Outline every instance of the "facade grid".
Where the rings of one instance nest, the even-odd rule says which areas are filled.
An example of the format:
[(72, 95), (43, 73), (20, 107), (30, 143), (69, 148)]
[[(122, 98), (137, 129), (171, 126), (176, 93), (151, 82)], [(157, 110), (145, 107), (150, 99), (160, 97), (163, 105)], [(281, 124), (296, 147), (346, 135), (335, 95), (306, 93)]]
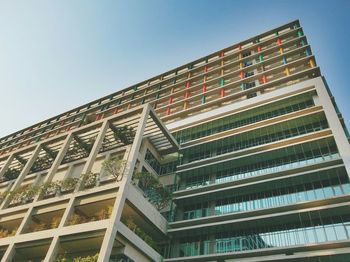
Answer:
[(0, 139), (0, 252), (1, 262), (43, 261), (47, 262), (80, 261), (116, 262), (133, 261), (306, 261), (310, 262), (347, 261), (350, 256), (350, 217), (349, 213), (350, 193), (350, 149), (348, 132), (329, 88), (317, 65), (300, 23), (296, 20), (135, 85), (9, 135)]

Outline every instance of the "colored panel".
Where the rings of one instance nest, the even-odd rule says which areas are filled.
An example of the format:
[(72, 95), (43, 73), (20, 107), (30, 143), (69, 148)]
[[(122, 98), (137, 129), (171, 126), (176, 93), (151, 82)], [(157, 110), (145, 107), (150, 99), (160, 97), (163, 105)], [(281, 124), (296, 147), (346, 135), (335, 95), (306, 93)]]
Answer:
[(185, 98), (186, 98), (190, 97), (190, 93), (191, 92), (187, 91), (185, 93)]
[(266, 75), (263, 75), (262, 77), (262, 81), (264, 84), (267, 83), (267, 79)]
[(283, 54), (283, 48), (281, 46), (279, 50), (280, 54)]
[(282, 43), (282, 41), (279, 37), (277, 40), (277, 45), (281, 45)]
[(260, 54), (259, 57), (259, 61), (262, 62), (263, 60), (263, 54)]
[(287, 61), (285, 56), (283, 56), (283, 64), (287, 64)]
[(244, 77), (244, 72), (242, 70), (240, 73), (240, 78), (243, 79)]
[(257, 51), (260, 52), (262, 51), (262, 49), (260, 45), (257, 47)]
[(308, 56), (310, 55), (310, 50), (308, 49), (305, 50), (305, 55)]
[(204, 67), (204, 72), (208, 72), (208, 66), (206, 64)]
[(225, 95), (225, 91), (223, 87), (221, 90), (221, 97), (224, 97)]
[(284, 72), (286, 75), (287, 76), (291, 75), (290, 74), (289, 68), (287, 66)]
[(188, 103), (189, 102), (185, 101), (183, 107), (183, 108), (185, 111), (188, 107)]
[(202, 104), (205, 104), (206, 102), (206, 97), (204, 94), (201, 99)]
[(302, 30), (299, 30), (297, 34), (298, 34), (298, 38), (299, 37), (303, 36), (303, 34)]
[(186, 88), (189, 88), (190, 86), (190, 82), (188, 80), (186, 83)]
[(173, 99), (172, 95), (169, 99), (169, 104), (172, 104), (173, 103)]
[(170, 107), (168, 107), (167, 110), (167, 115), (170, 115), (171, 111)]
[(221, 86), (224, 86), (225, 85), (225, 81), (224, 78), (221, 78), (220, 82)]
[(313, 59), (310, 59), (309, 62), (311, 68), (315, 67), (315, 63)]
[(203, 84), (202, 89), (202, 90), (204, 94), (207, 90), (207, 88), (206, 84)]

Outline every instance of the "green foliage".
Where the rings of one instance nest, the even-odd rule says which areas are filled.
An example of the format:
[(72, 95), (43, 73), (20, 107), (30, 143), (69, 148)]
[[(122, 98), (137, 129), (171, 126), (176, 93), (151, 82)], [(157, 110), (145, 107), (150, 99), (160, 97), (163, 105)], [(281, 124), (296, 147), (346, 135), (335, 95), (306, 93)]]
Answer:
[(60, 183), (58, 182), (47, 182), (41, 185), (39, 190), (40, 194), (41, 194), (45, 197), (51, 196), (56, 194), (60, 187)]
[(12, 231), (2, 228), (0, 228), (0, 238), (6, 238), (4, 237), (14, 236), (16, 234), (16, 230), (12, 230)]
[(19, 175), (20, 174), (20, 170), (19, 170), (12, 168), (8, 168), (8, 169), (3, 176), (3, 178), (1, 178), (1, 180), (8, 181), (16, 179)]
[(68, 221), (68, 225), (74, 225), (79, 224), (96, 221), (110, 218), (111, 214), (113, 210), (113, 206), (108, 206), (102, 209), (92, 216), (89, 217), (81, 215), (75, 212), (71, 216)]
[(134, 178), (137, 179), (138, 179), (139, 183), (138, 184), (142, 190), (149, 190), (155, 187), (159, 184), (159, 181), (157, 177), (152, 174), (148, 172), (138, 172), (134, 174)]
[(85, 189), (86, 188), (90, 188), (96, 186), (97, 178), (98, 178), (98, 174), (92, 172), (88, 172), (90, 173), (82, 174), (80, 179), (83, 181)]
[(136, 133), (132, 127), (122, 126), (124, 127), (121, 127), (115, 128), (114, 132), (114, 136), (116, 140), (121, 142), (125, 145), (131, 144), (133, 141), (135, 134)]
[(9, 198), (10, 200), (12, 205), (18, 205), (27, 203), (33, 200), (34, 196), (38, 193), (39, 189), (40, 188), (29, 185), (24, 185), (26, 186), (22, 186), (17, 189), (10, 192), (9, 194)]
[(78, 257), (70, 259), (71, 258), (66, 258), (66, 255), (60, 255), (53, 261), (56, 262), (97, 262), (99, 255), (99, 253), (97, 253), (94, 255), (83, 257)]
[(111, 159), (105, 160), (102, 164), (104, 171), (108, 176), (112, 176), (118, 179), (117, 180), (117, 181), (121, 181), (123, 177), (123, 173), (125, 166), (125, 162), (126, 161), (115, 158), (116, 159)]
[(65, 192), (74, 190), (79, 180), (78, 178), (70, 177), (69, 177), (65, 179), (60, 182), (60, 188), (61, 192)]
[(126, 223), (127, 227), (137, 235), (143, 240), (150, 246), (156, 250), (158, 250), (158, 248), (157, 243), (153, 240), (154, 239), (150, 236), (141, 228), (134, 222), (133, 218), (130, 217), (126, 219)]
[(138, 184), (139, 186), (145, 193), (150, 202), (159, 210), (161, 210), (166, 207), (171, 199), (171, 192), (164, 187), (159, 181), (157, 177), (152, 174), (148, 172), (139, 172), (134, 174), (134, 179), (136, 179), (139, 181)]

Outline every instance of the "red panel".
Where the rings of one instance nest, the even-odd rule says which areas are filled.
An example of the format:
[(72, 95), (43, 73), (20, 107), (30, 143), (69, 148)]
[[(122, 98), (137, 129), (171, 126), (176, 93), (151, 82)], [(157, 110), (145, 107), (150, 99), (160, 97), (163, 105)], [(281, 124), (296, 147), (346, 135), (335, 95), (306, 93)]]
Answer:
[(204, 94), (207, 90), (207, 88), (206, 84), (203, 84), (202, 90)]
[(243, 79), (244, 77), (244, 72), (242, 70), (240, 73), (240, 78)]
[(224, 97), (225, 95), (225, 91), (222, 87), (221, 92), (221, 97)]

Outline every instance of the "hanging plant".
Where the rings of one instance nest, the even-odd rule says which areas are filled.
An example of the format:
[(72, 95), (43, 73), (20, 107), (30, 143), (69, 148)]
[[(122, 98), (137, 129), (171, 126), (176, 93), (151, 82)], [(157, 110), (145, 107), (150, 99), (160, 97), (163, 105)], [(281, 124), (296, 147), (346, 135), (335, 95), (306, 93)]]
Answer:
[(134, 130), (132, 127), (122, 126), (124, 127), (119, 127), (114, 129), (114, 138), (118, 141), (119, 141), (125, 145), (128, 145), (132, 143), (136, 132)]

